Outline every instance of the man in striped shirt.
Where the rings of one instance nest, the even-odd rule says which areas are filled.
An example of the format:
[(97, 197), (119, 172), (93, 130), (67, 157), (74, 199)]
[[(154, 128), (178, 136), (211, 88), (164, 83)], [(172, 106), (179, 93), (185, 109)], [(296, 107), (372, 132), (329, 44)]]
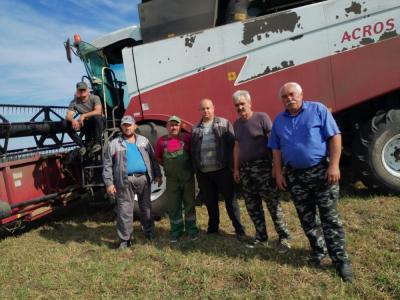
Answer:
[(232, 167), (234, 136), (232, 125), (229, 121), (223, 118), (215, 116), (213, 102), (209, 99), (203, 99), (200, 103), (200, 109), (202, 118), (199, 124), (193, 128), (191, 135), (191, 155), (198, 182), (203, 200), (206, 205), (209, 216), (207, 234), (219, 233), (219, 205), (218, 207), (219, 193), (223, 196), (227, 212), (232, 222), (236, 235), (239, 240), (243, 239), (245, 236), (244, 228), (240, 221), (240, 213), (235, 194)]

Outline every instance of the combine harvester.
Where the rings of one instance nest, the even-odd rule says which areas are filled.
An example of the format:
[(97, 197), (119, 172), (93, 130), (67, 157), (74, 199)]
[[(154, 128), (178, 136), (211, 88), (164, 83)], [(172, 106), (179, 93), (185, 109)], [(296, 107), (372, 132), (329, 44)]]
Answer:
[[(234, 121), (236, 114), (230, 98), (234, 91), (244, 88), (252, 94), (254, 110), (266, 111), (273, 119), (282, 108), (277, 93), (281, 85), (288, 81), (297, 81), (303, 86), (306, 99), (322, 101), (331, 109), (342, 131), (344, 152), (353, 159), (356, 174), (370, 190), (400, 194), (400, 2), (396, 0), (333, 0), (323, 1), (253, 0), (232, 1), (202, 0), (151, 0), (139, 5), (140, 26), (133, 26), (108, 34), (89, 43), (83, 41), (79, 35), (75, 35), (73, 44), (68, 39), (65, 45), (69, 62), (73, 52), (84, 62), (87, 73), (83, 78), (91, 85), (93, 92), (101, 97), (107, 122), (107, 128), (104, 133), (104, 142), (118, 132), (119, 120), (125, 114), (134, 115), (139, 125), (139, 131), (154, 143), (159, 136), (166, 133), (166, 121), (170, 115), (180, 115), (188, 132), (200, 117), (197, 109), (200, 99), (207, 97), (214, 101), (218, 114)], [(93, 195), (104, 192), (100, 175), (102, 166), (101, 157), (76, 159), (68, 153), (68, 146), (53, 138), (54, 144), (49, 151), (60, 146), (63, 153), (30, 156), (21, 159), (18, 152), (9, 153), (1, 149), (4, 162), (0, 164), (0, 216), (2, 225), (17, 220), (31, 220), (67, 203), (82, 191)], [(152, 201), (155, 212), (162, 215), (165, 205), (165, 186), (152, 189)], [(47, 119), (37, 131), (24, 130), (25, 135), (41, 134), (49, 137), (64, 130), (57, 125), (49, 126)], [(2, 119), (0, 138), (12, 138), (15, 126)], [(36, 150), (42, 152), (42, 138)], [(20, 155), (28, 156), (29, 150)]]

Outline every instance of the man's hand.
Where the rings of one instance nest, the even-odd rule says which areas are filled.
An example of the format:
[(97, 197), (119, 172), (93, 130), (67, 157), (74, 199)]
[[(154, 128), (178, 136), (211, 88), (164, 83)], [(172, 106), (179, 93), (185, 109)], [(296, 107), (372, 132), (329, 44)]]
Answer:
[(159, 176), (154, 178), (154, 183), (155, 181), (158, 185), (159, 188), (162, 184), (162, 178), (163, 177)]
[(275, 170), (275, 177), (276, 183), (279, 189), (285, 191), (287, 186), (286, 180), (282, 174), (283, 173), (277, 172)]
[(339, 182), (341, 176), (339, 167), (335, 165), (329, 165), (325, 175), (325, 177), (330, 185), (333, 185)]
[(79, 131), (81, 129), (81, 125), (79, 121), (74, 119), (71, 121), (72, 126), (75, 131)]
[(112, 186), (109, 186), (106, 188), (107, 194), (111, 195), (109, 196), (114, 196), (116, 193), (117, 192), (115, 187), (114, 185), (110, 185)]
[(239, 170), (234, 170), (233, 174), (234, 180), (236, 183), (240, 183), (240, 174)]
[(81, 127), (84, 125), (84, 121), (86, 118), (87, 117), (83, 114), (81, 114), (78, 120), (79, 123)]

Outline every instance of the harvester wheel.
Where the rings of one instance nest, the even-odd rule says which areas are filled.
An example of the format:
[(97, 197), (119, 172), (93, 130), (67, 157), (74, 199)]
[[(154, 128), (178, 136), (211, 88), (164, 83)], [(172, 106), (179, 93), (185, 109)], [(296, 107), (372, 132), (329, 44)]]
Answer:
[[(152, 183), (151, 201), (153, 214), (156, 216), (161, 216), (165, 214), (166, 208), (166, 192), (165, 194), (166, 186), (166, 179), (163, 172), (163, 168), (161, 166), (161, 170), (163, 174), (163, 183), (159, 188), (156, 183)], [(154, 148), (156, 143), (156, 142), (160, 136), (166, 135), (168, 132), (166, 128), (162, 126), (155, 124), (151, 122), (149, 123), (145, 123), (138, 126), (137, 132), (142, 135), (149, 139)], [(139, 209), (136, 197), (135, 200), (136, 200), (135, 205), (135, 214), (139, 214)]]
[(353, 145), (353, 160), (356, 171), (364, 184), (369, 188), (373, 190), (385, 193), (392, 193), (396, 194), (400, 193), (400, 109), (393, 109), (386, 112), (382, 111), (378, 112), (372, 119), (361, 127), (358, 136)]

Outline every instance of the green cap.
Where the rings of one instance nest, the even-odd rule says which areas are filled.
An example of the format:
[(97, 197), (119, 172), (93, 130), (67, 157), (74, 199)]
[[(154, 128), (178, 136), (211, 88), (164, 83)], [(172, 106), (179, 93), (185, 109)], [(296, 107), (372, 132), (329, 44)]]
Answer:
[(175, 116), (171, 116), (168, 120), (168, 122), (174, 121), (178, 123), (179, 125), (181, 123), (181, 119), (178, 117), (174, 115)]

